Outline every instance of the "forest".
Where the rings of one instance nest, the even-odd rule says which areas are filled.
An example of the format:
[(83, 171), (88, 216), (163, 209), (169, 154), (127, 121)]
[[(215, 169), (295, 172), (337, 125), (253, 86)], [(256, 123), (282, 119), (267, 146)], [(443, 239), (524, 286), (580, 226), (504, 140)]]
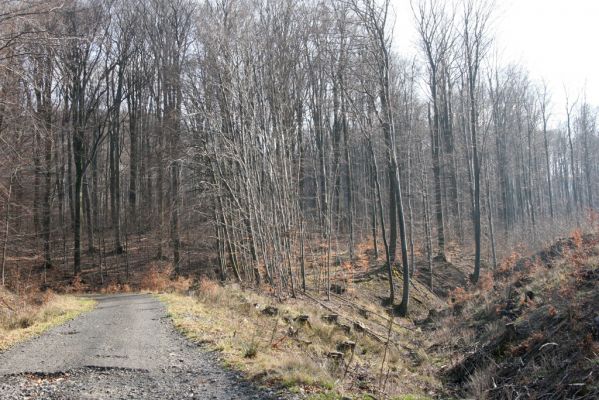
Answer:
[[(584, 89), (564, 87), (561, 93), (551, 92), (552, 85), (517, 64), (503, 62), (495, 39), (496, 3), (484, 0), (412, 0), (411, 11), (416, 31), (415, 56), (408, 58), (394, 40), (395, 12), (391, 0), (0, 0), (0, 285), (9, 292), (102, 290), (108, 287), (137, 290), (139, 280), (189, 281), (189, 293), (233, 287), (276, 305), (310, 298), (327, 309), (342, 297), (375, 305), (390, 326), (375, 334), (389, 345), (393, 326), (436, 316), (432, 304), (456, 309), (456, 303), (513, 286), (520, 260), (558, 242), (592, 261), (575, 263), (590, 285), (587, 320), (594, 364), (580, 368), (591, 382), (550, 398), (591, 398), (599, 393), (596, 379), (599, 327), (596, 255), (599, 190), (598, 105), (588, 104)], [(491, 389), (469, 398), (513, 398)], [(375, 276), (376, 289), (359, 286)], [(380, 373), (391, 359), (385, 347)], [(378, 382), (379, 398), (390, 390)], [(582, 259), (560, 250), (559, 257)], [(530, 292), (542, 298), (543, 287)], [(569, 286), (561, 279), (556, 290)], [(353, 349), (343, 379), (353, 361)]]

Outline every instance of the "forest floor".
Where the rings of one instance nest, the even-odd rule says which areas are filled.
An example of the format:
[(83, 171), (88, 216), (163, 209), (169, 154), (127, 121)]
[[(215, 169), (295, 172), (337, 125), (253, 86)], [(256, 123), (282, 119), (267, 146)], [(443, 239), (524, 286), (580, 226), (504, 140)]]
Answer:
[(43, 398), (56, 399), (181, 399), (185, 398), (204, 399), (275, 399), (280, 398), (273, 390), (257, 389), (230, 370), (221, 368), (216, 354), (202, 351), (174, 331), (162, 304), (151, 295), (125, 294), (93, 296), (97, 304), (94, 310), (81, 316), (30, 341), (18, 345), (0, 355), (0, 391), (3, 399)]
[[(323, 261), (316, 257), (307, 264), (308, 291), (296, 290), (295, 297), (266, 287), (254, 288), (216, 282), (211, 269), (187, 265), (183, 276), (173, 280), (169, 262), (150, 258), (146, 252), (153, 247), (141, 238), (126, 260), (122, 255), (119, 267), (109, 269), (89, 264), (81, 277), (71, 281), (69, 287), (77, 292), (119, 293), (144, 291), (156, 294), (166, 309), (150, 297), (132, 295), (121, 299), (134, 299), (130, 307), (120, 303), (120, 297), (99, 298), (98, 309), (70, 323), (124, 308), (128, 314), (95, 324), (120, 338), (139, 334), (125, 329), (122, 320), (130, 319), (166, 338), (166, 346), (181, 346), (171, 353), (181, 355), (186, 371), (174, 370), (165, 355), (157, 372), (147, 367), (126, 366), (119, 353), (101, 360), (117, 360), (107, 368), (88, 361), (53, 373), (6, 376), (2, 378), (14, 390), (39, 390), (70, 397), (82, 382), (96, 382), (102, 387), (113, 378), (127, 395), (138, 396), (131, 384), (138, 378), (143, 391), (155, 382), (158, 386), (148, 392), (165, 394), (168, 378), (190, 396), (193, 384), (202, 389), (204, 380), (195, 381), (186, 374), (198, 366), (216, 375), (215, 382), (245, 387), (240, 375), (265, 389), (256, 396), (273, 396), (275, 388), (286, 387), (288, 395), (315, 400), (358, 399), (447, 399), (451, 398), (506, 399), (514, 398), (599, 399), (599, 234), (584, 235), (575, 230), (570, 238), (560, 240), (537, 253), (527, 256), (515, 252), (503, 259), (495, 271), (485, 266), (478, 285), (469, 284), (472, 260), (449, 247), (446, 261), (435, 260), (432, 272), (419, 254), (411, 285), (410, 316), (397, 319), (388, 303), (389, 281), (381, 260), (366, 246), (359, 247), (351, 264), (346, 253), (333, 254), (332, 289), (329, 299), (325, 291)], [(63, 336), (68, 340), (75, 339), (83, 330), (64, 327)], [(172, 332), (171, 325), (185, 335), (193, 345)], [(53, 273), (65, 280), (68, 273), (55, 268)], [(162, 347), (161, 341), (145, 343), (146, 348)], [(152, 311), (135, 304), (139, 300), (151, 304)], [(401, 288), (401, 275), (394, 275), (396, 287)], [(93, 392), (91, 398), (103, 398), (104, 392)], [(309, 254), (320, 254), (317, 242)], [(213, 398), (221, 398), (217, 387)], [(114, 391), (104, 397), (115, 398)]]

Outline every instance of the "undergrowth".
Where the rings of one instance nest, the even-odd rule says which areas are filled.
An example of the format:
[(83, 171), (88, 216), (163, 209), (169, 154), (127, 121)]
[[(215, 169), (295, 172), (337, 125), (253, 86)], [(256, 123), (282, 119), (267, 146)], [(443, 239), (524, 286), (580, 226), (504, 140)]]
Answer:
[(445, 369), (449, 384), (457, 384), (456, 391), (459, 395), (479, 399), (497, 399), (526, 397), (537, 398), (544, 397), (578, 399), (599, 397), (599, 388), (595, 378), (599, 373), (599, 315), (596, 308), (599, 303), (599, 241), (596, 235), (584, 235), (578, 230), (573, 232), (570, 239), (564, 239), (533, 257), (522, 258), (515, 254), (503, 261), (495, 276), (482, 279), (478, 286), (469, 290), (458, 288), (452, 292), (449, 301), (452, 314), (439, 322), (433, 335), (445, 354), (449, 355), (451, 362)]
[(144, 291), (157, 292), (171, 292), (186, 293), (192, 285), (193, 279), (188, 277), (178, 276), (175, 277), (173, 265), (169, 263), (155, 263), (150, 265), (148, 269), (142, 274), (140, 281), (140, 289)]

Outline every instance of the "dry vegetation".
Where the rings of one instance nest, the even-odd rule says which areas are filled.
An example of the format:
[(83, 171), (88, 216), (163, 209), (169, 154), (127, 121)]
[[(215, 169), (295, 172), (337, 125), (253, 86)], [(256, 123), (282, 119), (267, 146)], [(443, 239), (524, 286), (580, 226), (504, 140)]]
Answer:
[[(292, 298), (281, 299), (233, 284), (224, 286), (210, 279), (203, 279), (193, 286), (176, 284), (169, 280), (159, 282), (153, 289), (171, 291), (159, 296), (166, 304), (176, 327), (193, 340), (221, 352), (225, 363), (244, 372), (248, 377), (263, 384), (287, 386), (314, 399), (361, 398), (445, 398), (508, 399), (521, 397), (538, 398), (545, 394), (552, 398), (595, 398), (599, 393), (595, 378), (599, 372), (599, 327), (596, 310), (599, 299), (597, 284), (599, 277), (599, 243), (596, 236), (583, 236), (576, 230), (571, 239), (563, 240), (532, 257), (524, 257), (515, 253), (505, 259), (494, 274), (483, 273), (477, 286), (456, 287), (443, 302), (415, 280), (412, 300), (416, 306), (411, 319), (395, 319), (389, 331), (389, 310), (384, 305), (385, 271), (367, 273), (368, 268), (356, 274), (343, 295), (334, 294), (330, 300), (311, 292)], [(460, 280), (460, 266), (451, 265), (453, 277)], [(331, 314), (338, 315), (336, 322), (325, 320)], [(437, 279), (445, 273), (438, 265)]]
[(5, 350), (17, 343), (28, 339), (77, 316), (82, 313), (93, 308), (94, 300), (78, 298), (70, 295), (58, 295), (51, 291), (41, 292), (31, 292), (18, 296), (0, 287), (0, 351)]
[(588, 399), (599, 397), (597, 378), (599, 372), (599, 319), (597, 314), (599, 270), (599, 242), (597, 236), (583, 236), (576, 230), (571, 239), (563, 240), (532, 257), (522, 258), (515, 254), (504, 261), (494, 277), (489, 274), (477, 289), (469, 291), (456, 289), (451, 298), (451, 315), (428, 323), (438, 344), (436, 350), (440, 354), (444, 354), (454, 359), (442, 372), (453, 392), (477, 399), (551, 398)]
[(345, 395), (504, 398), (543, 397), (598, 397), (597, 236), (583, 236), (579, 231), (531, 259), (522, 256), (587, 221), (597, 229), (598, 168), (599, 110), (565, 87), (566, 107), (546, 84), (519, 66), (496, 57), (493, 1), (413, 1), (416, 57), (405, 58), (394, 50), (392, 0), (313, 1), (77, 0), (68, 1), (8, 1), (0, 16), (0, 125), (4, 145), (0, 149), (0, 273), (2, 285), (21, 297), (0, 291), (0, 349), (90, 308), (92, 303), (51, 292), (160, 292), (178, 328), (195, 340), (222, 351), (225, 361), (264, 383), (283, 384), (323, 400)]
[[(324, 288), (316, 291), (321, 271), (316, 263), (308, 268), (309, 291), (294, 298), (279, 296), (269, 287), (248, 288), (235, 284), (222, 284), (208, 278), (176, 277), (169, 261), (153, 261), (143, 270), (132, 271), (127, 284), (120, 280), (118, 275), (108, 276), (101, 288), (76, 278), (69, 285), (71, 293), (98, 290), (106, 293), (138, 291), (157, 293), (166, 304), (176, 327), (193, 340), (221, 353), (226, 364), (245, 373), (247, 377), (264, 385), (283, 385), (312, 399), (364, 398), (409, 399), (444, 398), (508, 399), (520, 396), (589, 399), (599, 395), (596, 377), (599, 372), (599, 324), (596, 307), (599, 302), (599, 236), (574, 231), (571, 238), (562, 240), (529, 258), (515, 252), (503, 259), (494, 274), (485, 270), (476, 286), (469, 286), (467, 278), (469, 260), (455, 252), (448, 261), (436, 262), (433, 270), (434, 292), (429, 291), (427, 268), (419, 263), (412, 284), (410, 318), (395, 318), (389, 331), (391, 310), (385, 303), (388, 283), (386, 273), (367, 245), (359, 245), (354, 265), (347, 263), (343, 254), (332, 254), (341, 261), (333, 269), (332, 282), (344, 289), (342, 294), (331, 292), (331, 299), (327, 301)], [(91, 302), (48, 292), (33, 291), (18, 298), (4, 289), (0, 294), (0, 349), (39, 333), (92, 307)], [(325, 320), (334, 313), (336, 320)], [(395, 275), (399, 287), (402, 278)]]
[[(335, 301), (328, 302), (326, 308), (306, 295), (278, 303), (275, 298), (258, 294), (252, 290), (244, 290), (236, 285), (223, 286), (210, 280), (201, 280), (195, 289), (193, 298), (179, 294), (163, 294), (159, 297), (165, 302), (176, 327), (196, 342), (206, 344), (212, 349), (221, 351), (225, 362), (229, 365), (246, 373), (248, 377), (266, 384), (281, 384), (301, 393), (306, 393), (317, 399), (333, 398), (337, 395), (346, 394), (380, 396), (383, 392), (394, 398), (426, 398), (417, 396), (407, 397), (409, 393), (432, 393), (440, 389), (440, 381), (417, 365), (424, 364), (427, 357), (410, 337), (411, 324), (399, 325), (396, 320), (389, 333), (389, 326), (374, 330), (376, 319), (372, 306), (361, 314), (369, 313), (370, 322), (364, 323), (357, 313), (351, 315), (353, 322), (344, 314), (339, 313), (336, 321), (331, 319), (332, 312), (328, 308), (342, 305)], [(387, 343), (387, 338), (378, 332), (385, 332), (393, 339)], [(405, 338), (400, 342), (395, 339), (400, 336)], [(378, 312), (385, 313), (381, 306)]]

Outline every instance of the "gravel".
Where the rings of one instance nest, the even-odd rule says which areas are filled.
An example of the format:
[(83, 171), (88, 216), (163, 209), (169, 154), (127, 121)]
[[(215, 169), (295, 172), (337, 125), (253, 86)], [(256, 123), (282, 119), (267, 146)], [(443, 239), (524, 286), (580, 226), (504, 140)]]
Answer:
[(126, 295), (96, 296), (98, 304), (94, 310), (37, 338), (14, 347), (0, 355), (0, 398), (5, 399), (226, 399), (290, 399), (288, 395), (269, 389), (259, 388), (246, 381), (236, 372), (222, 368), (217, 354), (205, 351), (188, 341), (174, 330), (162, 304), (151, 296), (136, 294)]

